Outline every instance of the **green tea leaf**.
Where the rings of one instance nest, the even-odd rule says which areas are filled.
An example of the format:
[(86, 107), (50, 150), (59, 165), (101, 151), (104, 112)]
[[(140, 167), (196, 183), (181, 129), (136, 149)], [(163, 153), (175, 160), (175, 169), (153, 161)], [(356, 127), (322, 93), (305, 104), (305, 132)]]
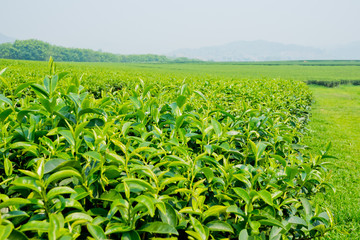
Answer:
[(178, 107), (180, 108), (186, 103), (186, 99), (187, 99), (185, 96), (181, 95), (178, 97), (177, 96), (176, 102)]
[(248, 229), (245, 229), (241, 230), (241, 231), (238, 237), (239, 240), (249, 240), (249, 236), (247, 230)]
[(291, 216), (288, 220), (289, 223), (300, 225), (306, 226), (308, 225), (305, 220), (299, 217), (295, 216)]
[(0, 225), (0, 239), (8, 239), (8, 238), (10, 235), (13, 229), (13, 225), (7, 224), (9, 225), (3, 226), (5, 225)]
[(140, 185), (138, 186), (143, 187), (150, 191), (150, 192), (155, 193), (155, 189), (147, 182), (141, 179), (131, 178), (127, 178), (123, 180), (124, 182), (133, 184), (134, 185)]
[(280, 227), (284, 229), (285, 228), (281, 222), (275, 219), (261, 219), (263, 220), (259, 220), (260, 224), (262, 225), (271, 226), (275, 226)]
[(91, 224), (88, 224), (87, 227), (88, 230), (91, 235), (97, 240), (106, 240), (107, 238), (102, 228), (99, 226)]
[(220, 123), (216, 120), (212, 118), (211, 121), (211, 123), (214, 129), (215, 133), (218, 137), (220, 137), (222, 133), (222, 128)]
[(212, 231), (227, 232), (234, 233), (232, 228), (228, 223), (220, 221), (213, 221), (206, 224), (206, 226), (210, 229), (208, 230)]
[(47, 198), (50, 199), (51, 199), (57, 196), (57, 195), (61, 195), (66, 194), (76, 193), (76, 190), (75, 192), (72, 188), (68, 187), (65, 187), (65, 186), (63, 187), (56, 187), (51, 189), (47, 194)]
[(300, 200), (302, 203), (306, 216), (311, 217), (313, 216), (312, 209), (310, 202), (305, 198), (300, 198)]
[(32, 177), (21, 177), (17, 178), (11, 183), (17, 187), (22, 188), (29, 189), (33, 190), (38, 193), (41, 193), (42, 190), (41, 185), (39, 181)]
[(141, 204), (143, 204), (148, 210), (151, 217), (154, 217), (155, 211), (155, 207), (153, 201), (150, 197), (144, 195), (140, 195), (142, 196), (139, 196), (135, 199), (133, 199)]
[(79, 111), (78, 116), (79, 117), (80, 117), (85, 114), (91, 113), (100, 115), (104, 115), (104, 113), (101, 109), (89, 108), (85, 108), (87, 109), (83, 109)]
[(7, 213), (3, 213), (2, 216), (3, 219), (9, 219), (19, 217), (29, 217), (29, 216), (26, 212), (22, 211), (11, 211)]
[(18, 198), (10, 198), (10, 199), (5, 201), (0, 204), (0, 209), (3, 208), (15, 205), (22, 205), (33, 204), (28, 199)]
[(214, 178), (214, 174), (212, 169), (208, 167), (203, 167), (201, 170), (204, 174), (208, 181), (208, 182), (212, 182), (213, 178)]
[(25, 83), (18, 85), (14, 92), (14, 95), (16, 95), (22, 91), (23, 90), (29, 87), (32, 83), (26, 82), (28, 83)]
[(126, 232), (122, 234), (121, 240), (139, 240), (141, 239), (138, 233), (136, 232), (138, 231), (133, 231), (135, 230), (127, 232)]
[(59, 171), (50, 175), (48, 179), (46, 181), (46, 185), (48, 185), (53, 182), (55, 181), (55, 182), (61, 179), (72, 177), (76, 177), (80, 180), (82, 181), (82, 177), (81, 174), (74, 170), (72, 170), (68, 169), (70, 170), (65, 170)]
[(166, 223), (160, 222), (151, 222), (144, 225), (144, 226), (139, 229), (138, 230), (138, 231), (145, 232), (155, 233), (162, 234), (171, 234), (178, 235), (178, 231), (172, 226)]
[(0, 94), (0, 101), (4, 102), (5, 103), (6, 103), (12, 107), (13, 107), (13, 104), (11, 100), (6, 97), (2, 94)]
[(201, 240), (207, 240), (208, 238), (208, 236), (203, 226), (198, 220), (191, 216), (190, 217), (191, 225), (192, 225), (196, 233), (198, 233), (199, 236)]
[(227, 206), (216, 205), (211, 207), (208, 210), (203, 213), (203, 219), (205, 222), (205, 219), (211, 216), (217, 216), (222, 213), (226, 212)]
[(166, 223), (174, 227), (177, 227), (178, 223), (178, 220), (177, 215), (174, 209), (170, 204), (166, 203), (165, 204), (166, 213), (164, 213), (161, 211), (160, 210), (160, 215), (162, 222)]
[(7, 158), (5, 158), (4, 161), (5, 174), (8, 176), (12, 175), (13, 169), (13, 167), (11, 161)]
[(258, 192), (258, 193), (262, 200), (264, 200), (264, 202), (271, 206), (273, 205), (273, 201), (272, 198), (271, 193), (265, 190), (262, 190)]
[(197, 90), (193, 92), (200, 96), (203, 100), (207, 102), (208, 101), (204, 94), (199, 91), (198, 92)]
[(141, 109), (142, 105), (141, 101), (136, 97), (129, 97), (129, 98), (135, 107), (137, 109)]
[(249, 204), (251, 200), (250, 196), (249, 195), (246, 190), (245, 190), (241, 188), (233, 188), (233, 191), (245, 201), (245, 203)]
[(132, 230), (132, 228), (128, 226), (127, 226), (124, 224), (114, 223), (116, 224), (112, 224), (106, 228), (105, 234), (107, 235), (111, 234), (116, 233), (128, 232)]
[(24, 224), (22, 225), (20, 229), (20, 231), (24, 232), (25, 231), (34, 231), (47, 232), (49, 228), (49, 223), (44, 221), (31, 221)]
[(168, 186), (172, 183), (178, 182), (181, 181), (186, 181), (187, 179), (181, 176), (180, 178), (180, 176), (176, 176), (176, 177), (167, 178), (161, 181), (160, 189), (161, 188), (162, 188), (166, 186)]
[(90, 157), (95, 159), (96, 160), (101, 161), (101, 157), (100, 153), (94, 151), (90, 151), (83, 154), (84, 157)]
[(7, 240), (28, 240), (28, 239), (25, 234), (17, 230), (13, 229), (10, 235)]
[(45, 98), (49, 98), (49, 94), (46, 89), (42, 86), (38, 84), (32, 84), (30, 85), (31, 87), (38, 96)]
[(12, 109), (5, 109), (4, 111), (0, 113), (0, 121), (3, 122), (6, 120), (13, 111)]
[(87, 214), (86, 213), (76, 212), (74, 213), (72, 213), (65, 217), (65, 222), (72, 222), (80, 220), (89, 221), (87, 222), (92, 222), (93, 218)]
[(71, 146), (75, 146), (75, 140), (71, 132), (72, 131), (66, 130), (63, 130), (59, 131), (59, 134), (63, 136)]
[(93, 120), (92, 118), (86, 126), (88, 128), (101, 127), (105, 125), (105, 121), (103, 119), (97, 118), (93, 118)]

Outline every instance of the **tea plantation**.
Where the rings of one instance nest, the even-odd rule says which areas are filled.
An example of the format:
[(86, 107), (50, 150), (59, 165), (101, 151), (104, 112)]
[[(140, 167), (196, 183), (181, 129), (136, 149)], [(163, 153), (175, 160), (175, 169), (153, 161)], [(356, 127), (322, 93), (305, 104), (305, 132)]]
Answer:
[(329, 180), (328, 165), (332, 158), (329, 144), (317, 154), (307, 150), (304, 141), (311, 112), (312, 94), (305, 82), (283, 78), (263, 78), (253, 75), (245, 77), (235, 68), (223, 67), (226, 73), (214, 74), (221, 65), (208, 72), (209, 64), (196, 69), (192, 64), (145, 64), (141, 65), (61, 63), (57, 69), (51, 59), (48, 66), (40, 62), (2, 61), (0, 79), (2, 84), (0, 98), (0, 176), (0, 239), (246, 239), (310, 239), (325, 236), (334, 229), (334, 216), (325, 203), (320, 205), (316, 199), (324, 193), (335, 192)]

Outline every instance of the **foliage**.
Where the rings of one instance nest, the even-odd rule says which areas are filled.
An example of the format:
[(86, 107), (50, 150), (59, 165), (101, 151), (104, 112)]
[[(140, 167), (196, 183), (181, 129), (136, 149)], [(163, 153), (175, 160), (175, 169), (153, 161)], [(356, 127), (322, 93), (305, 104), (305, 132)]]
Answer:
[(330, 211), (324, 211), (311, 201), (311, 197), (316, 193), (332, 187), (326, 180), (326, 160), (330, 146), (318, 156), (304, 155), (301, 140), (310, 111), (311, 95), (304, 83), (286, 80), (228, 81), (219, 80), (182, 83), (168, 80), (163, 82), (142, 80), (124, 85), (121, 89), (104, 92), (96, 97), (81, 86), (81, 78), (56, 72), (54, 63), (50, 60), (50, 73), (40, 82), (27, 82), (14, 86), (1, 76), (1, 80), (5, 88), (0, 97), (1, 182), (0, 199), (2, 238), (19, 239), (33, 238), (42, 239), (83, 239), (87, 237), (97, 239), (188, 239), (306, 239), (324, 235), (334, 223)]
[(165, 56), (152, 54), (134, 55), (122, 55), (102, 52), (88, 49), (68, 48), (51, 45), (51, 44), (38, 40), (30, 39), (32, 40), (16, 40), (13, 44), (9, 43), (0, 44), (0, 58), (9, 59), (47, 61), (51, 55), (58, 61), (79, 62), (193, 62), (194, 60), (183, 58), (170, 59)]

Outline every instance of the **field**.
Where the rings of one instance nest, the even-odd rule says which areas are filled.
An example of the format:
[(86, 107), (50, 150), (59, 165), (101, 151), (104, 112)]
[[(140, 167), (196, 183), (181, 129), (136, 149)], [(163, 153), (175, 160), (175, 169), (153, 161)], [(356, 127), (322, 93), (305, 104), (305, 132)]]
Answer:
[[(333, 61), (245, 63), (138, 64), (58, 63), (56, 69), (52, 63), (0, 60), (0, 69), (8, 68), (1, 76), (3, 92), (0, 96), (1, 144), (2, 165), (0, 169), (1, 174), (0, 207), (3, 220), (0, 226), (3, 238), (18, 239), (36, 238), (49, 239), (121, 238), (126, 239), (306, 239), (324, 236), (330, 239), (356, 239), (360, 234), (358, 177), (355, 173), (359, 166), (356, 160), (359, 156), (359, 86), (342, 86), (332, 89), (316, 86), (309, 87), (302, 81), (315, 80), (360, 80), (360, 65), (358, 61)], [(338, 192), (332, 194), (333, 185)], [(332, 149), (328, 143), (331, 139)]]
[(331, 182), (336, 187), (337, 191), (335, 194), (329, 194), (323, 197), (319, 197), (318, 201), (324, 201), (323, 204), (329, 206), (334, 214), (337, 224), (336, 231), (331, 235), (333, 239), (358, 239), (360, 235), (360, 192), (358, 187), (360, 180), (359, 172), (360, 166), (359, 160), (360, 158), (360, 127), (359, 123), (360, 119), (360, 87), (346, 86), (347, 85), (334, 88), (312, 87), (316, 101), (313, 107), (312, 114), (312, 120), (309, 127), (312, 130), (305, 143), (314, 149), (318, 149), (329, 141), (333, 142), (330, 154), (338, 158), (333, 160), (334, 166), (330, 168), (332, 170), (331, 177)]

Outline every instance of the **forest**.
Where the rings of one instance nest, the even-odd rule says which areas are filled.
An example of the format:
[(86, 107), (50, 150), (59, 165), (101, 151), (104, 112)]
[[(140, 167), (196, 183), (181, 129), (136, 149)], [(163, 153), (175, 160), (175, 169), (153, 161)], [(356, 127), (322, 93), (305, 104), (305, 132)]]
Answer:
[(162, 62), (160, 63), (174, 62), (178, 63), (183, 62), (189, 62), (200, 61), (198, 60), (193, 60), (186, 58), (174, 58), (172, 59), (162, 55), (151, 54), (131, 55), (124, 55), (109, 53), (87, 49), (71, 48), (56, 46), (39, 40), (31, 39), (29, 40), (17, 40), (13, 43), (6, 43), (0, 44), (0, 58), (7, 59), (26, 60), (47, 61), (51, 55), (58, 62), (66, 61), (67, 62), (132, 62)]

